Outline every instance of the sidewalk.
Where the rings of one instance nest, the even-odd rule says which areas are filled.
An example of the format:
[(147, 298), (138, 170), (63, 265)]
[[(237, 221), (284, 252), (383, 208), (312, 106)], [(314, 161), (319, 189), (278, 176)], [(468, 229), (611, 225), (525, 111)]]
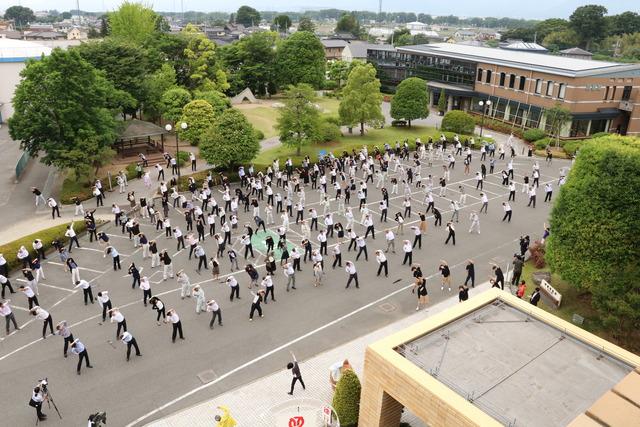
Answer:
[[(290, 386), (291, 374), (284, 366), (282, 370), (201, 403), (175, 413), (162, 419), (146, 424), (153, 427), (202, 427), (215, 425), (214, 417), (217, 413), (216, 406), (226, 405), (240, 426), (271, 426), (275, 424), (274, 409), (292, 408), (313, 405), (319, 407), (331, 404), (333, 394), (329, 382), (329, 367), (335, 363), (347, 358), (362, 381), (365, 348), (373, 342), (406, 328), (432, 315), (459, 304), (457, 294), (437, 304), (353, 341), (300, 362), (300, 368), (307, 388), (304, 392), (298, 384), (293, 398), (286, 394)], [(412, 427), (419, 427), (425, 425), (412, 414), (404, 412), (402, 420), (410, 423)], [(487, 281), (472, 290), (475, 295), (491, 288)]]

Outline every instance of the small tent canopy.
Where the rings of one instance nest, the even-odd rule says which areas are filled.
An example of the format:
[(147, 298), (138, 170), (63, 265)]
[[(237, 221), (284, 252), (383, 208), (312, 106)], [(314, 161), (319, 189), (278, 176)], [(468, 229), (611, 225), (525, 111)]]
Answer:
[(245, 88), (244, 90), (237, 95), (231, 98), (231, 104), (236, 105), (236, 104), (240, 104), (246, 101), (250, 103), (256, 103), (257, 101), (251, 90), (249, 88)]

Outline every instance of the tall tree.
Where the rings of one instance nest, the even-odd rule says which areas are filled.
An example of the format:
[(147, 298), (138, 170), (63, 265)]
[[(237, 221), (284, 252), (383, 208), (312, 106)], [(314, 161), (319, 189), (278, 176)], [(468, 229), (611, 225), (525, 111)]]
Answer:
[(108, 14), (110, 33), (112, 37), (134, 44), (141, 44), (153, 36), (157, 29), (157, 24), (158, 16), (151, 8), (147, 7), (141, 3), (137, 3), (126, 0), (121, 4), (117, 10)]
[(427, 117), (429, 113), (428, 105), (429, 101), (426, 82), (420, 78), (414, 77), (403, 80), (398, 86), (395, 95), (392, 99), (390, 113), (395, 120), (404, 119), (408, 121), (409, 127), (411, 127), (411, 121), (417, 119), (422, 119)]
[(571, 121), (572, 117), (571, 111), (563, 107), (560, 103), (556, 103), (554, 107), (547, 109), (545, 113), (546, 119), (552, 134), (556, 137), (556, 145), (559, 146), (559, 142), (560, 134), (563, 128), (567, 123)]
[(213, 125), (215, 118), (215, 110), (206, 100), (198, 99), (188, 103), (184, 107), (180, 122), (187, 124), (187, 128), (183, 129), (179, 126), (176, 125), (176, 129), (179, 133), (181, 138), (190, 142), (190, 144), (195, 146), (199, 144), (206, 130)]
[(235, 18), (236, 23), (241, 24), (245, 26), (255, 26), (259, 24), (261, 19), (260, 13), (255, 9), (249, 6), (243, 5), (237, 11)]
[(243, 114), (239, 111), (230, 107), (222, 113), (214, 122), (214, 123), (204, 134), (199, 147), (201, 156), (210, 164), (230, 168), (236, 165), (248, 163), (256, 156), (260, 149), (260, 145), (254, 129)]
[(188, 39), (187, 46), (184, 51), (186, 59), (187, 74), (189, 77), (188, 88), (193, 89), (226, 91), (229, 87), (226, 75), (216, 54), (215, 48), (215, 44), (193, 25), (188, 24), (183, 31), (184, 36)]
[(276, 75), (275, 68), (276, 46), (279, 39), (277, 33), (264, 31), (254, 33), (241, 39), (237, 42), (223, 47), (219, 49), (221, 58), (230, 75), (229, 81), (232, 93), (237, 93), (248, 87), (256, 94), (266, 94), (266, 88), (271, 93), (275, 92)]
[(597, 310), (606, 324), (616, 327), (623, 332), (634, 330), (640, 321), (640, 247), (637, 243), (640, 239), (640, 204), (637, 199), (640, 189), (640, 176), (636, 172), (640, 167), (640, 143), (637, 138), (609, 136), (589, 141), (582, 146), (565, 184), (562, 188), (552, 210), (550, 225), (551, 233), (546, 243), (546, 258), (552, 269), (572, 286), (591, 294), (591, 303)]
[(357, 426), (359, 415), (361, 388), (359, 379), (352, 369), (346, 369), (342, 374), (337, 384), (333, 398), (332, 405), (338, 415), (341, 425), (346, 426)]
[(299, 85), (289, 87), (285, 92), (285, 106), (279, 109), (279, 116), (277, 120), (277, 128), (279, 132), (280, 140), (283, 144), (296, 148), (296, 155), (300, 155), (302, 146), (319, 141), (321, 137), (320, 132), (320, 114), (314, 103), (316, 99), (315, 93), (312, 87), (307, 84), (297, 84)]
[(336, 33), (349, 33), (357, 37), (359, 36), (360, 32), (360, 27), (359, 23), (353, 14), (344, 13), (340, 18), (337, 23), (335, 30)]
[(295, 33), (283, 41), (277, 50), (276, 65), (278, 69), (279, 83), (282, 85), (296, 85), (300, 83), (306, 83), (316, 88), (320, 88), (325, 78), (325, 58), (324, 49), (318, 38), (314, 34), (304, 31)]
[(537, 40), (541, 41), (545, 39), (550, 33), (568, 30), (570, 28), (570, 24), (568, 20), (557, 18), (552, 18), (541, 21), (535, 25), (535, 29)]
[(576, 8), (570, 17), (570, 22), (571, 26), (580, 38), (584, 47), (589, 50), (592, 42), (602, 39), (606, 30), (605, 14), (607, 13), (607, 8), (599, 5), (587, 5)]
[(627, 11), (620, 14), (611, 17), (611, 21), (609, 27), (609, 34), (614, 35), (631, 34), (635, 33), (640, 32), (640, 15), (635, 12)]
[(163, 108), (162, 97), (165, 92), (176, 85), (176, 75), (175, 70), (169, 63), (164, 63), (161, 68), (144, 80), (144, 90), (146, 94), (146, 100), (143, 106), (144, 113), (152, 119), (157, 120), (162, 114)]
[(304, 31), (312, 33), (316, 32), (315, 31), (316, 27), (313, 21), (308, 17), (302, 17), (299, 21), (297, 30), (300, 31)]
[(279, 14), (281, 15), (277, 15), (274, 19), (274, 24), (277, 30), (281, 33), (287, 33), (292, 24), (291, 20), (289, 16), (285, 14)]
[(377, 126), (384, 122), (384, 117), (381, 110), (382, 95), (380, 92), (380, 81), (376, 77), (376, 71), (372, 64), (368, 64), (359, 65), (354, 68), (349, 75), (347, 82), (343, 90), (343, 97), (339, 106), (339, 114), (342, 122), (351, 125), (360, 124), (360, 134), (364, 135), (364, 125)]
[(91, 168), (98, 166), (116, 137), (115, 129), (116, 125), (113, 114), (107, 107), (113, 94), (116, 90), (108, 80), (79, 55), (78, 51), (54, 49), (50, 55), (38, 61), (30, 61), (21, 73), (22, 79), (16, 89), (13, 101), (15, 113), (9, 120), (9, 131), (12, 138), (21, 141), (21, 147), (34, 157), (42, 156), (42, 162), (60, 169), (74, 168), (78, 176), (90, 176)]
[(220, 92), (216, 91), (194, 91), (194, 100), (203, 100), (210, 104), (213, 107), (216, 117), (223, 113), (227, 109), (231, 107), (230, 99), (224, 94)]
[(441, 90), (439, 95), (437, 107), (440, 114), (444, 114), (446, 112), (447, 108), (447, 103), (446, 96), (444, 88)]
[(32, 9), (18, 5), (12, 6), (6, 9), (4, 16), (5, 19), (14, 21), (17, 28), (21, 29), (27, 26), (31, 22), (35, 22), (36, 18), (34, 13)]
[(185, 88), (176, 87), (168, 90), (163, 94), (161, 100), (162, 116), (166, 119), (174, 123), (178, 122), (182, 115), (184, 106), (191, 102), (192, 98), (190, 93)]

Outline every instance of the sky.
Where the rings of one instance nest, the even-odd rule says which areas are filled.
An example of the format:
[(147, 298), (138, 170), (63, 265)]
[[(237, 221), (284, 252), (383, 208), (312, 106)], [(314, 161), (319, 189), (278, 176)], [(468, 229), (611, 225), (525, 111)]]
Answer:
[[(587, 4), (598, 4), (606, 6), (610, 15), (629, 10), (640, 12), (640, 3), (635, 0), (540, 0), (533, 1), (501, 0), (458, 0), (454, 2), (415, 0), (382, 0), (382, 10), (388, 12), (406, 12), (425, 13), (433, 15), (456, 15), (462, 17), (489, 16), (534, 19), (542, 19), (554, 17), (567, 18), (576, 7)], [(234, 11), (241, 5), (245, 4), (260, 10), (299, 11), (328, 8), (378, 11), (378, 0), (351, 0), (347, 2), (339, 0), (250, 0), (239, 2), (212, 0), (147, 0), (142, 2), (152, 5), (156, 11), (180, 12), (183, 3), (184, 10), (211, 11)], [(37, 10), (56, 9), (60, 11), (75, 9), (77, 0), (0, 0), (0, 11), (17, 4)], [(122, 0), (79, 0), (81, 10), (96, 11), (106, 11), (116, 9)]]

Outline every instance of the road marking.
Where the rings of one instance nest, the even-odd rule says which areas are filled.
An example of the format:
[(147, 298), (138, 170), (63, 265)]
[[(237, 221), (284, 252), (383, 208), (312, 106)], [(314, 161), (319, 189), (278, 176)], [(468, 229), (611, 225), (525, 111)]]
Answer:
[[(77, 267), (81, 270), (89, 271), (92, 272), (100, 274), (103, 274), (110, 270), (100, 271), (88, 268), (82, 267)], [(49, 261), (49, 264), (51, 264), (65, 267), (67, 265), (62, 263), (57, 262)]]
[[(74, 292), (74, 290), (57, 286), (43, 283), (44, 282), (41, 282), (37, 284), (37, 286), (41, 286), (51, 288), (68, 292)], [(28, 281), (24, 279), (15, 279), (20, 282), (28, 283)]]

